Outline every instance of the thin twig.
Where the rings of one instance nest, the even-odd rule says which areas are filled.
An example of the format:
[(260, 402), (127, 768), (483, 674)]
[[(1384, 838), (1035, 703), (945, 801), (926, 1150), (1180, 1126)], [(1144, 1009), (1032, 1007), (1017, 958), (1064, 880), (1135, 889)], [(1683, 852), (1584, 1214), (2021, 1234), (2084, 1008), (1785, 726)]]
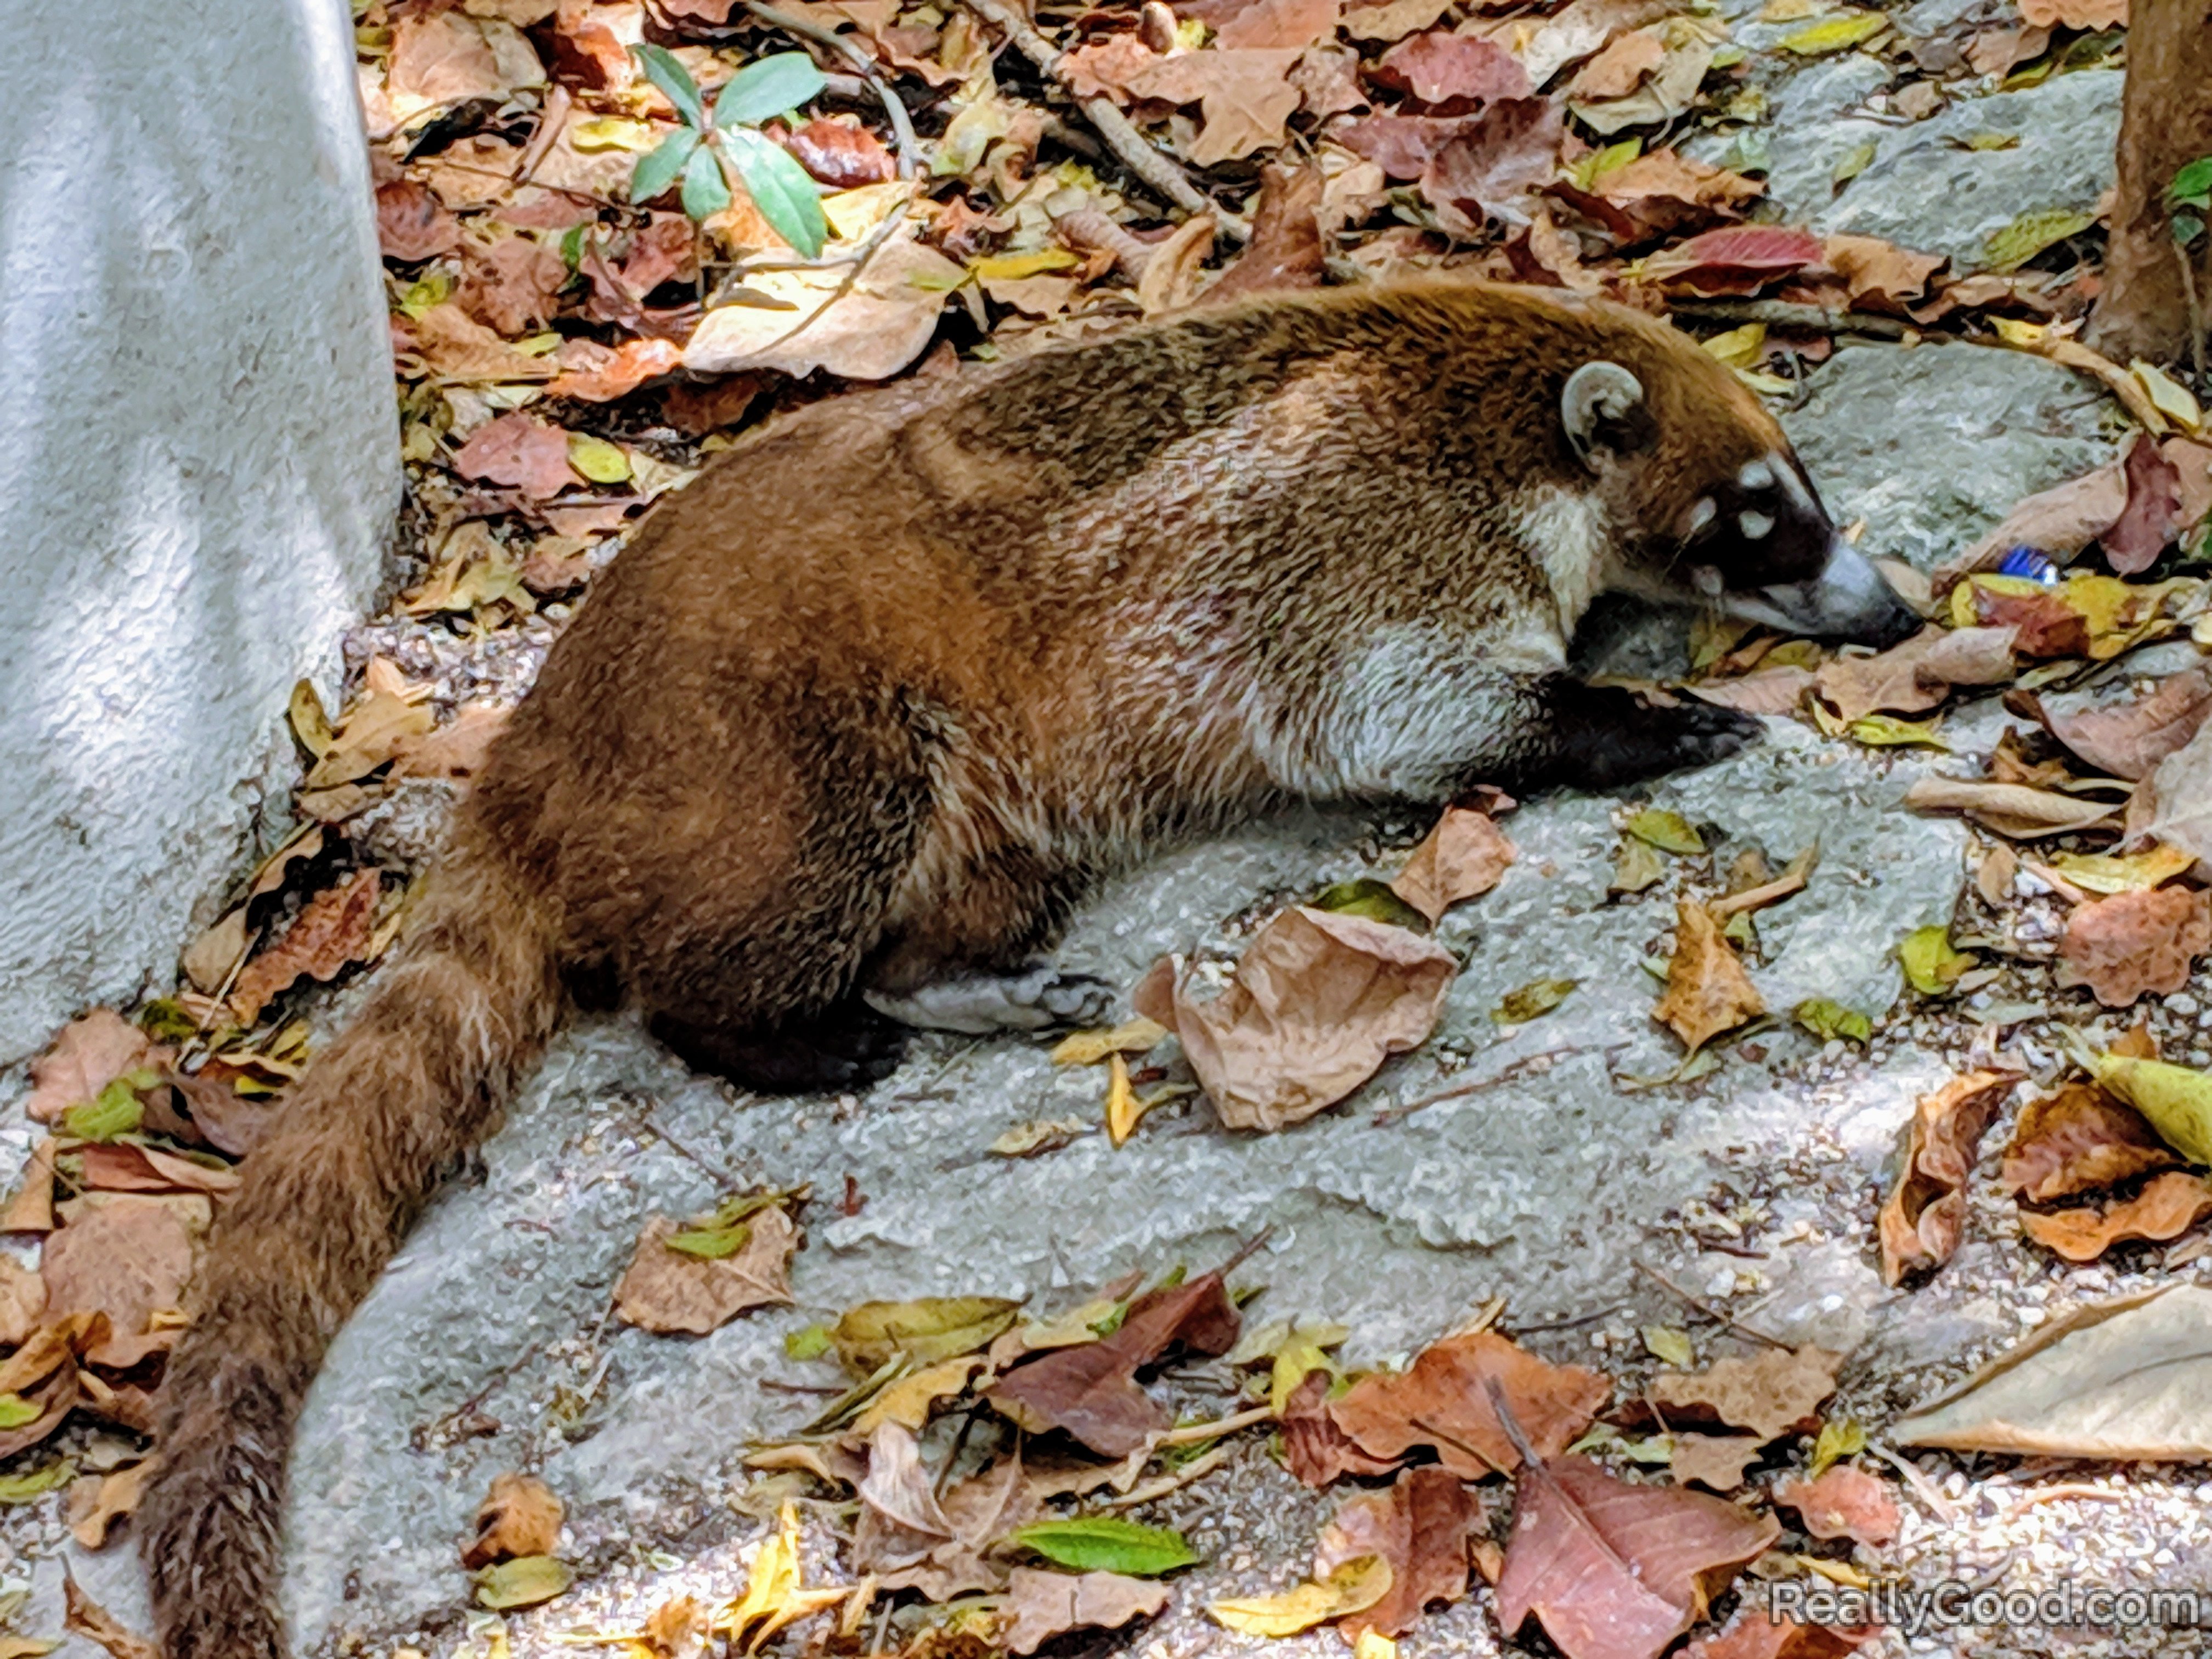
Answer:
[(919, 142), (909, 114), (901, 98), (880, 75), (874, 58), (859, 45), (815, 22), (780, 10), (758, 0), (742, 0), (745, 9), (757, 18), (782, 30), (836, 52), (847, 58), (880, 98), (895, 136), (897, 153), (897, 175), (902, 179), (914, 179), (921, 173)]
[(725, 1194), (737, 1192), (744, 1184), (723, 1166), (690, 1148), (669, 1132), (649, 1109), (641, 1115), (642, 1127), (683, 1158), (717, 1180)]
[(1037, 70), (1067, 91), (1108, 147), (1129, 171), (1162, 198), (1187, 214), (1210, 216), (1221, 233), (1239, 244), (1250, 240), (1251, 228), (1206, 197), (1176, 163), (1149, 143), (1108, 97), (1079, 95), (1060, 70), (1062, 53), (1003, 0), (963, 0), (973, 11), (996, 27)]
[(1522, 1058), (1494, 1073), (1478, 1078), (1463, 1079), (1405, 1103), (1377, 1110), (1374, 1121), (1379, 1127), (1394, 1123), (1415, 1112), (1440, 1103), (1518, 1081), (1544, 1063), (1593, 1051), (1589, 1048), (1559, 1048)]
[(1193, 1460), (1177, 1473), (1137, 1486), (1126, 1494), (1106, 1502), (1102, 1507), (1111, 1510), (1132, 1507), (1163, 1498), (1207, 1474), (1224, 1462), (1235, 1449), (1224, 1444)]
[(1790, 1343), (1744, 1324), (1725, 1311), (1714, 1308), (1639, 1259), (1634, 1264), (1637, 1269), (1707, 1319), (1721, 1323), (1743, 1335), (1785, 1351), (1792, 1349)]
[(1894, 1467), (1923, 1500), (1946, 1523), (1955, 1524), (1960, 1518), (1960, 1511), (1935, 1485), (1926, 1474), (1908, 1460), (1881, 1443), (1870, 1442), (1867, 1449)]
[(1190, 1425), (1169, 1431), (1157, 1443), (1161, 1446), (1188, 1444), (1220, 1437), (1266, 1421), (1273, 1420), (1276, 1414), (1272, 1407), (1263, 1406), (1210, 1422)]
[(1904, 338), (1911, 325), (1899, 319), (1789, 301), (1759, 300), (1714, 299), (1711, 300), (1669, 300), (1668, 309), (1675, 314), (1701, 319), (1739, 325), (1758, 323), (1775, 327), (1810, 329), (1833, 334), (1853, 334), (1892, 340)]

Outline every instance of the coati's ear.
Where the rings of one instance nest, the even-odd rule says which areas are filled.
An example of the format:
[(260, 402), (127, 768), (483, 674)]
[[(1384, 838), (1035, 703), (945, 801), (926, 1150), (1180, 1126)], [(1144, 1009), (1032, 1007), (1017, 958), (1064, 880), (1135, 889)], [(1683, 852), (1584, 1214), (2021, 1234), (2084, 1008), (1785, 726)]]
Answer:
[(1561, 418), (1565, 434), (1579, 457), (1595, 471), (1595, 449), (1626, 447), (1632, 430), (1632, 418), (1642, 405), (1645, 391), (1637, 377), (1620, 364), (1608, 360), (1594, 360), (1577, 368), (1567, 380), (1561, 396)]

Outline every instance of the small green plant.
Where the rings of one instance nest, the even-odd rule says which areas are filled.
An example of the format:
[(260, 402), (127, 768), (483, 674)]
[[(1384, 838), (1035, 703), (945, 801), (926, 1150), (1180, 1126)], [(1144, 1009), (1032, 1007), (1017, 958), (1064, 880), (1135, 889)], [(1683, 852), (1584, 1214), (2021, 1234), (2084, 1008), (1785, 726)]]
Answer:
[(761, 122), (793, 111), (821, 93), (826, 82), (809, 57), (796, 51), (763, 58), (746, 66), (720, 89), (710, 107), (683, 63), (665, 48), (650, 44), (632, 47), (646, 76), (673, 104), (684, 125), (638, 162), (632, 178), (631, 201), (647, 202), (681, 178), (681, 206), (692, 221), (702, 221), (730, 204), (730, 169), (771, 227), (805, 258), (818, 257), (829, 229), (815, 183), (790, 155), (757, 130)]
[(2166, 192), (2172, 234), (2177, 243), (2186, 249), (2205, 234), (2207, 216), (2212, 214), (2212, 155), (2206, 155), (2187, 164), (2178, 172)]

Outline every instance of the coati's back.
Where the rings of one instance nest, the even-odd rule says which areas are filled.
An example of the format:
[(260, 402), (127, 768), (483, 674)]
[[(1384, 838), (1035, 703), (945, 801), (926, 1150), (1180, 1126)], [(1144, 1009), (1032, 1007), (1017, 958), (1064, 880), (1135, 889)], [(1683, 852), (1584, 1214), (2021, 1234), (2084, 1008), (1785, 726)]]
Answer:
[(1855, 585), (1778, 429), (1733, 377), (1687, 340), (1633, 313), (1521, 289), (1435, 285), (1255, 299), (932, 386), (896, 387), (815, 407), (733, 450), (653, 515), (592, 594), (501, 739), (359, 1018), (312, 1065), (216, 1226), (191, 1327), (169, 1361), (159, 1474), (138, 1518), (167, 1659), (282, 1659), (276, 1580), (282, 1488), (295, 1418), (324, 1352), (451, 1162), (484, 1136), (566, 1012), (568, 987), (612, 975), (684, 1057), (719, 1069), (814, 1065), (842, 1076), (813, 1028), (864, 985), (877, 1005), (937, 1017), (936, 988), (1004, 993), (1015, 1016), (1066, 1017), (1084, 988), (1018, 970), (1098, 868), (1280, 795), (1444, 794), (1494, 766), (1594, 779), (1711, 757), (1742, 741), (1747, 722), (1722, 710), (1650, 710), (1565, 679), (1565, 644), (1589, 599), (1608, 586), (1717, 600), (1876, 633), (1896, 619)]

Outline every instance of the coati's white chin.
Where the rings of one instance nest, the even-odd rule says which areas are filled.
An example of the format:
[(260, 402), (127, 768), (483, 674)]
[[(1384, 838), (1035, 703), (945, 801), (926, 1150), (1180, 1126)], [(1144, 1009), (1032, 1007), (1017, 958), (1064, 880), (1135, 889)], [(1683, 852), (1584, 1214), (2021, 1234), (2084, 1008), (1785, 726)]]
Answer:
[(1827, 562), (1819, 575), (1803, 582), (1728, 594), (1724, 605), (1730, 614), (1800, 634), (1881, 646), (1895, 643), (1917, 629), (1921, 619), (1906, 606), (1869, 560), (1839, 536), (1832, 542)]

